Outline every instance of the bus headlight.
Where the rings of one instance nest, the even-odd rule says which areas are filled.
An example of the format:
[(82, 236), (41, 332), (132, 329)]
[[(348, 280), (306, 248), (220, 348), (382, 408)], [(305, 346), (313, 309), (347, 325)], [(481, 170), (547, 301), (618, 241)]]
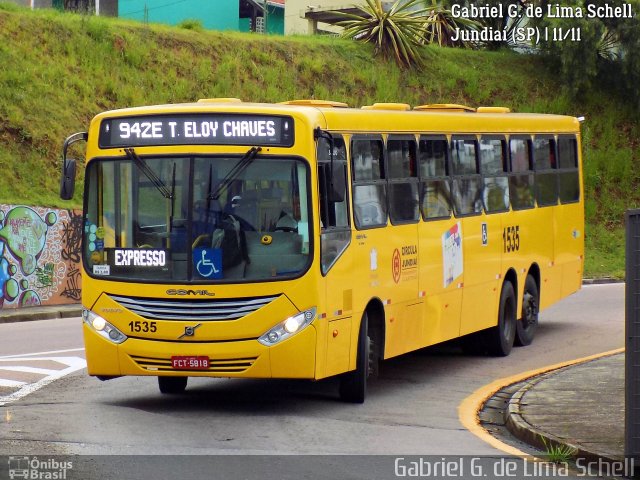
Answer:
[(83, 309), (82, 313), (83, 321), (101, 336), (116, 344), (123, 343), (127, 338), (127, 336), (121, 332), (114, 326), (100, 316), (89, 310)]
[(258, 338), (258, 341), (265, 346), (271, 346), (280, 342), (288, 338), (307, 327), (316, 317), (316, 307), (311, 308), (306, 310), (288, 318), (275, 326)]

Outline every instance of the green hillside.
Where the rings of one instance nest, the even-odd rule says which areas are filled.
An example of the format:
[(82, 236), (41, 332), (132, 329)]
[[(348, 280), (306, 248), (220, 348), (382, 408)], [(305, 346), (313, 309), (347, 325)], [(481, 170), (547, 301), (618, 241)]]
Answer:
[(333, 38), (275, 37), (224, 32), (203, 32), (41, 10), (31, 11), (0, 2), (0, 203), (76, 207), (81, 205), (80, 190), (72, 203), (58, 199), (60, 152), (63, 139), (71, 133), (86, 129), (91, 118), (102, 110), (149, 104), (183, 102), (205, 97), (236, 97), (249, 101), (274, 102), (297, 98), (316, 98), (343, 101), (355, 106), (391, 100), (415, 105), (429, 103), (456, 103), (507, 106), (515, 110), (586, 116), (584, 139), (587, 221), (587, 275), (623, 275), (623, 211), (640, 203), (638, 164), (640, 159), (640, 126), (637, 115), (612, 91), (588, 91), (579, 102), (566, 95), (543, 58), (509, 52), (490, 52), (426, 47), (426, 67), (422, 72), (400, 71), (392, 60), (372, 59), (372, 50), (367, 46)]

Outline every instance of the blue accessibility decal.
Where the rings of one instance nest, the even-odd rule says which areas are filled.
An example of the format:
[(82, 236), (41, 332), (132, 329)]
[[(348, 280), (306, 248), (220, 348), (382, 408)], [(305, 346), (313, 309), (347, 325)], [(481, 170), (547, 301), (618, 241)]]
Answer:
[(208, 248), (198, 247), (193, 250), (193, 263), (196, 270), (201, 277), (213, 279), (223, 279), (222, 258), (222, 250), (219, 248)]

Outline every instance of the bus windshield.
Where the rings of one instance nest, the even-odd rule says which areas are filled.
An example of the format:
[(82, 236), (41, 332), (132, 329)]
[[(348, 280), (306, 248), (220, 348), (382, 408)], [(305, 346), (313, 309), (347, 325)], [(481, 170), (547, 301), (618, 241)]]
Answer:
[(130, 281), (163, 282), (218, 282), (257, 281), (301, 275), (310, 265), (310, 227), (309, 166), (300, 159), (256, 156), (253, 150), (244, 156), (140, 157), (130, 150), (127, 159), (98, 159), (89, 163), (86, 174), (86, 209), (83, 250), (87, 271), (94, 276)]

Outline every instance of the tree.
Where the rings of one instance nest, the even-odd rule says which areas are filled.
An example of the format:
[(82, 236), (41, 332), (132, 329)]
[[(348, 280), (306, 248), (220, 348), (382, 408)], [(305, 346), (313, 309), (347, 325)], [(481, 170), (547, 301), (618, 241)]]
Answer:
[[(560, 73), (560, 78), (573, 95), (578, 98), (596, 83), (600, 86), (619, 93), (640, 108), (640, 37), (639, 0), (566, 0), (559, 5), (573, 8), (573, 12), (582, 11), (584, 18), (550, 18), (546, 16), (535, 24), (544, 32), (548, 32), (547, 39), (542, 41), (540, 48), (555, 63)], [(630, 18), (624, 18), (620, 15), (589, 18), (588, 13), (599, 7), (604, 8), (605, 4), (615, 8), (629, 4), (636, 15)]]
[(341, 12), (335, 12), (346, 19), (336, 24), (345, 28), (341, 36), (373, 44), (375, 48), (375, 53), (394, 57), (399, 65), (404, 67), (419, 66), (423, 65), (420, 47), (424, 42), (426, 18), (424, 8), (419, 8), (419, 4), (424, 0), (396, 0), (388, 10), (384, 8), (381, 0), (366, 0), (366, 4), (360, 7), (363, 13), (360, 15)]

